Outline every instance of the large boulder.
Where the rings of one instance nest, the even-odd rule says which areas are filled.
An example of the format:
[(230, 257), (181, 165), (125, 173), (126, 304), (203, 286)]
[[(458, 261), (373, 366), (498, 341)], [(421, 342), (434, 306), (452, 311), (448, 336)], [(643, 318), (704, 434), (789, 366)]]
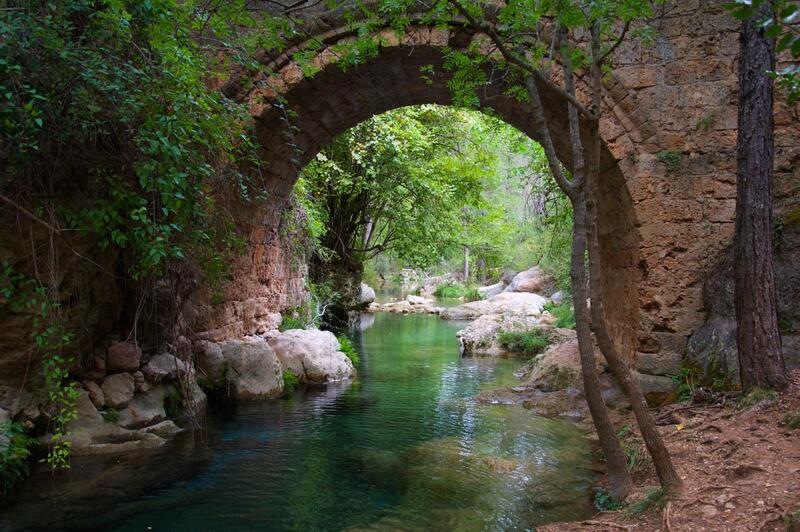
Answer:
[(340, 345), (334, 334), (328, 331), (312, 330), (289, 330), (271, 339), (269, 343), (284, 367), (296, 375), (303, 382), (319, 384), (344, 380), (352, 377), (355, 373), (355, 369), (349, 358), (339, 350)]
[(546, 295), (552, 293), (555, 285), (554, 278), (539, 267), (535, 266), (519, 273), (515, 276), (509, 285), (505, 288), (505, 292), (525, 292)]
[(375, 290), (366, 284), (362, 282), (360, 285), (360, 303), (362, 307), (367, 306), (375, 301), (376, 296)]
[(145, 393), (137, 393), (133, 399), (126, 408), (120, 411), (120, 418), (118, 424), (126, 428), (138, 428), (155, 424), (165, 420), (167, 416), (164, 408), (165, 398), (169, 395), (175, 393), (176, 389), (171, 385), (160, 384)]
[(97, 408), (101, 408), (105, 406), (105, 397), (101, 388), (99, 385), (92, 381), (83, 381), (83, 386), (86, 390), (92, 402)]
[(223, 386), (237, 399), (273, 398), (281, 395), (283, 391), (282, 365), (266, 339), (259, 337), (247, 337), (242, 339), (225, 341), (219, 344), (208, 342), (200, 342), (195, 346), (200, 371), (211, 385)]
[(154, 448), (164, 444), (165, 440), (155, 434), (150, 434), (124, 429), (114, 424), (106, 422), (94, 405), (85, 391), (81, 390), (75, 402), (77, 417), (68, 426), (66, 439), (70, 442), (70, 453), (75, 456), (115, 453)]
[(120, 373), (107, 376), (103, 381), (102, 391), (105, 401), (105, 405), (115, 408), (121, 408), (127, 405), (129, 401), (133, 398), (135, 389), (135, 381), (132, 375), (128, 373)]
[(135, 344), (127, 342), (115, 342), (108, 349), (105, 364), (105, 369), (110, 372), (119, 371), (134, 371), (139, 369), (142, 353), (140, 348)]
[(486, 314), (495, 314), (512, 313), (530, 315), (541, 314), (543, 306), (547, 302), (546, 298), (540, 295), (531, 293), (504, 292), (485, 300), (474, 301), (453, 307), (442, 309), (440, 314), (443, 319), (456, 320), (471, 320)]
[(146, 378), (152, 382), (156, 383), (167, 380), (176, 380), (184, 378), (191, 373), (191, 366), (174, 355), (167, 353), (162, 353), (151, 358), (146, 365), (142, 368), (142, 372)]
[(492, 297), (503, 292), (507, 285), (501, 281), (492, 285), (480, 287), (477, 290), (482, 299), (487, 299)]
[(554, 329), (552, 325), (549, 313), (545, 312), (541, 315), (531, 316), (520, 314), (489, 314), (481, 316), (471, 322), (463, 329), (457, 333), (461, 346), (461, 353), (465, 356), (507, 356), (512, 354), (499, 342), (499, 335), (508, 332), (523, 332), (538, 329), (546, 330), (554, 343), (574, 338), (574, 331), (567, 329)]
[[(525, 386), (547, 391), (552, 391), (573, 388), (582, 390), (582, 380), (580, 356), (577, 339), (575, 338), (551, 346), (543, 353), (535, 358), (528, 370), (523, 373), (522, 381)], [(598, 374), (604, 372), (604, 359), (598, 348), (594, 347), (594, 355)]]

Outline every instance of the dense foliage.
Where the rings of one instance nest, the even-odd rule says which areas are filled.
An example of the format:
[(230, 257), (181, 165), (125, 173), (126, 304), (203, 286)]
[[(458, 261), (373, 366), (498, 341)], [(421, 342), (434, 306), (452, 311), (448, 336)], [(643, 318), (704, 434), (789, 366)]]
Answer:
[[(294, 191), (308, 214), (308, 230), (318, 238), (316, 257), (326, 274), (333, 264), (357, 277), (366, 261), (383, 276), (404, 267), (430, 270), (464, 271), (465, 263), (471, 279), (483, 282), (496, 277), (504, 268), (521, 269), (540, 263), (555, 274), (566, 286), (571, 225), (569, 204), (550, 178), (541, 148), (522, 133), (487, 115), (465, 109), (427, 105), (396, 110), (376, 117), (346, 132), (320, 154), (305, 170)], [(465, 287), (453, 285), (451, 291), (462, 297)]]

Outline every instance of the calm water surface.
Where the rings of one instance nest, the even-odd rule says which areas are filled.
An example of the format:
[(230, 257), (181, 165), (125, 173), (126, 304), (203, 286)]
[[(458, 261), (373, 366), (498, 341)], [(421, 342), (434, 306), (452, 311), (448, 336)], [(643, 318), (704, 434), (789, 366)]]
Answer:
[(38, 471), (0, 511), (0, 529), (192, 530), (530, 530), (537, 524), (558, 519), (579, 518), (589, 513), (591, 451), (585, 438), (569, 423), (535, 417), (520, 407), (481, 405), (472, 399), (481, 389), (511, 384), (517, 360), (460, 359), (454, 333), (463, 325), (445, 322), (434, 316), (380, 314), (367, 317), (363, 331), (355, 336), (362, 358), (357, 381), (322, 391), (299, 392), (286, 400), (210, 408), (204, 431), (187, 432), (161, 450), (133, 455), (73, 460), (73, 471), (53, 477)]

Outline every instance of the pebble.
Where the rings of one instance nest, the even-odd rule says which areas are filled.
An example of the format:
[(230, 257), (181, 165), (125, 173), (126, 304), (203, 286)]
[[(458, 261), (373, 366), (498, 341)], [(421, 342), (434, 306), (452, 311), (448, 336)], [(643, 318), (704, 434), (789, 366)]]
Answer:
[(703, 505), (701, 508), (702, 513), (707, 517), (713, 517), (717, 515), (718, 511), (716, 507), (711, 505)]

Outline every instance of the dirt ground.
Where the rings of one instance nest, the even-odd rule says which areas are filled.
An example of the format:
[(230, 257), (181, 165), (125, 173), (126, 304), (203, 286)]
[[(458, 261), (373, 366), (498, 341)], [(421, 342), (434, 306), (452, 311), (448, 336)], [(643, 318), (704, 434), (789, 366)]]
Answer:
[[(634, 474), (636, 489), (627, 508), (601, 513), (588, 520), (569, 523), (557, 523), (537, 528), (541, 531), (603, 530), (660, 531), (800, 531), (800, 427), (792, 428), (800, 422), (800, 370), (791, 373), (791, 386), (779, 395), (750, 396), (750, 402), (734, 395), (695, 397), (705, 403), (685, 403), (666, 406), (655, 412), (661, 431), (685, 485), (683, 494), (673, 497), (655, 497), (658, 483), (651, 466), (647, 464)], [(637, 515), (634, 511), (634, 504), (649, 494), (655, 500), (648, 508)]]

